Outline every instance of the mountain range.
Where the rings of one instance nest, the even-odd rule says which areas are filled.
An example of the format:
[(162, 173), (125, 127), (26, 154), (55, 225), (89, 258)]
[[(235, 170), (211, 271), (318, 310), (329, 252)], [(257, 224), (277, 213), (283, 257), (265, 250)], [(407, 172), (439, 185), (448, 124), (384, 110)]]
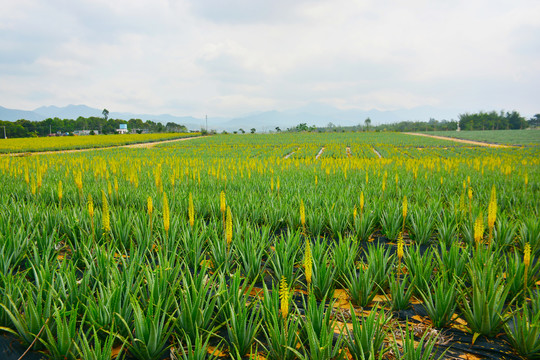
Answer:
[[(314, 125), (318, 127), (325, 126), (331, 123), (340, 126), (348, 126), (364, 124), (365, 119), (369, 117), (374, 125), (404, 121), (428, 121), (432, 118), (439, 120), (456, 120), (460, 112), (456, 110), (443, 110), (429, 106), (390, 111), (348, 109), (344, 110), (320, 103), (312, 103), (299, 108), (281, 111), (274, 110), (252, 113), (237, 117), (230, 118), (220, 117), (208, 117), (208, 129), (233, 131), (242, 128), (247, 131), (253, 127), (259, 132), (271, 131), (278, 127), (284, 129), (295, 126), (301, 123), (305, 123), (309, 126)], [(102, 109), (92, 108), (85, 105), (69, 105), (64, 107), (50, 106), (37, 107), (34, 111), (11, 109), (0, 106), (0, 120), (13, 121), (20, 119), (39, 121), (49, 118), (74, 119), (80, 117), (102, 116)], [(206, 119), (189, 116), (178, 116), (167, 114), (154, 115), (150, 114), (138, 114), (126, 112), (110, 112), (108, 118), (128, 120), (134, 118), (164, 123), (172, 122), (184, 125), (191, 130), (206, 128)]]

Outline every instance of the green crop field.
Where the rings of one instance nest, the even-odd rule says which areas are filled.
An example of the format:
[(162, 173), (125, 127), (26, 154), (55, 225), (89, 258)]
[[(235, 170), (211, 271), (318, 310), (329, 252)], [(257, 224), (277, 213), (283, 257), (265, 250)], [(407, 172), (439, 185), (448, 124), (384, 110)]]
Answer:
[(537, 359), (540, 351), (540, 147), (488, 148), (396, 133), (274, 134), (217, 135), (143, 148), (119, 148), (97, 151), (0, 158), (0, 343), (8, 341), (13, 355), (30, 348), (29, 357), (48, 359), (434, 359), (438, 358)]
[(199, 136), (201, 133), (158, 133), (154, 134), (125, 134), (85, 136), (39, 137), (41, 138), (24, 138), (0, 139), (0, 153), (12, 153), (35, 152), (65, 150), (72, 150), (94, 148), (100, 148), (142, 143), (156, 142), (160, 141), (190, 137)]
[(425, 132), (425, 134), (432, 135), (443, 136), (461, 139), (478, 141), (497, 144), (512, 145), (516, 145), (520, 146), (527, 145), (535, 146), (540, 145), (540, 130), (528, 129), (526, 130), (496, 130), (474, 131), (462, 131), (458, 132), (454, 131), (445, 131)]

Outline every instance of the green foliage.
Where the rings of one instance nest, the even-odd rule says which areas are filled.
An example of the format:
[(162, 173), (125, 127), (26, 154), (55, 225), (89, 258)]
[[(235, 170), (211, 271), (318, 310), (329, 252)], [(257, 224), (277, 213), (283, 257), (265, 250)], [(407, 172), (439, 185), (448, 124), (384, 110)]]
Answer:
[[(434, 326), (440, 328), (449, 326), (452, 322), (452, 318), (457, 307), (457, 285), (455, 280), (451, 279), (451, 275), (439, 274), (431, 284), (425, 284), (423, 288), (428, 290), (426, 291), (419, 291), (424, 303), (425, 308)], [(430, 285), (432, 289), (430, 290)]]
[(431, 336), (429, 331), (424, 332), (419, 341), (415, 341), (414, 329), (411, 329), (408, 323), (406, 323), (404, 332), (400, 327), (402, 343), (401, 349), (397, 344), (397, 342), (394, 343), (394, 351), (397, 359), (410, 360), (435, 360), (444, 359), (446, 351), (444, 351), (441, 355), (437, 356), (434, 350), (436, 349), (437, 336)]
[(507, 335), (512, 345), (520, 355), (524, 356), (529, 359), (540, 359), (540, 312), (534, 312), (534, 310), (530, 310), (527, 304), (524, 304), (511, 318), (504, 326)]
[(365, 316), (361, 322), (356, 314), (353, 307), (351, 307), (351, 315), (352, 331), (347, 328), (347, 332), (344, 338), (349, 351), (355, 360), (366, 360), (373, 359), (378, 355), (381, 357), (386, 351), (383, 347), (384, 340), (388, 332), (386, 326), (391, 319), (391, 315), (386, 314), (383, 308), (378, 310), (374, 308), (366, 318)]

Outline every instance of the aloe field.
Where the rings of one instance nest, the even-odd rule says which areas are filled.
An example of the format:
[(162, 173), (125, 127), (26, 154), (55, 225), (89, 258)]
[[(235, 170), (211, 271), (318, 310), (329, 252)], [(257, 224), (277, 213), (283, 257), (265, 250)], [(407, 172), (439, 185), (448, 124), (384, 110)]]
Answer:
[(405, 134), (359, 133), (214, 135), (147, 148), (122, 148), (74, 153), (58, 153), (16, 157), (0, 155), (0, 343), (9, 344), (3, 353), (17, 360), (27, 349), (24, 359), (428, 359), (540, 359), (540, 147), (489, 148)]
[(86, 136), (79, 137), (75, 136), (56, 137), (26, 138), (3, 139), (0, 143), (0, 153), (10, 153), (12, 154), (30, 152), (38, 152), (62, 150), (75, 150), (95, 148), (101, 148), (134, 144), (156, 142), (168, 140), (199, 136), (201, 133), (157, 133), (155, 134), (128, 134)]

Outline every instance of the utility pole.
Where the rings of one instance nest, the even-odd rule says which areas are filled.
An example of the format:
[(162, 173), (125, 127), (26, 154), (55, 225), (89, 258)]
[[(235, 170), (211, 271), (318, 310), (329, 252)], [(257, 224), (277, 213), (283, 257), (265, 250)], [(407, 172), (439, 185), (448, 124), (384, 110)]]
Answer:
[(208, 120), (207, 115), (205, 115), (206, 123), (206, 132), (208, 132), (208, 123), (207, 118)]
[(50, 127), (49, 135), (51, 135), (52, 134), (51, 129), (51, 124), (49, 125)]
[(6, 126), (3, 126), (4, 130), (4, 139), (7, 139), (6, 132)]

